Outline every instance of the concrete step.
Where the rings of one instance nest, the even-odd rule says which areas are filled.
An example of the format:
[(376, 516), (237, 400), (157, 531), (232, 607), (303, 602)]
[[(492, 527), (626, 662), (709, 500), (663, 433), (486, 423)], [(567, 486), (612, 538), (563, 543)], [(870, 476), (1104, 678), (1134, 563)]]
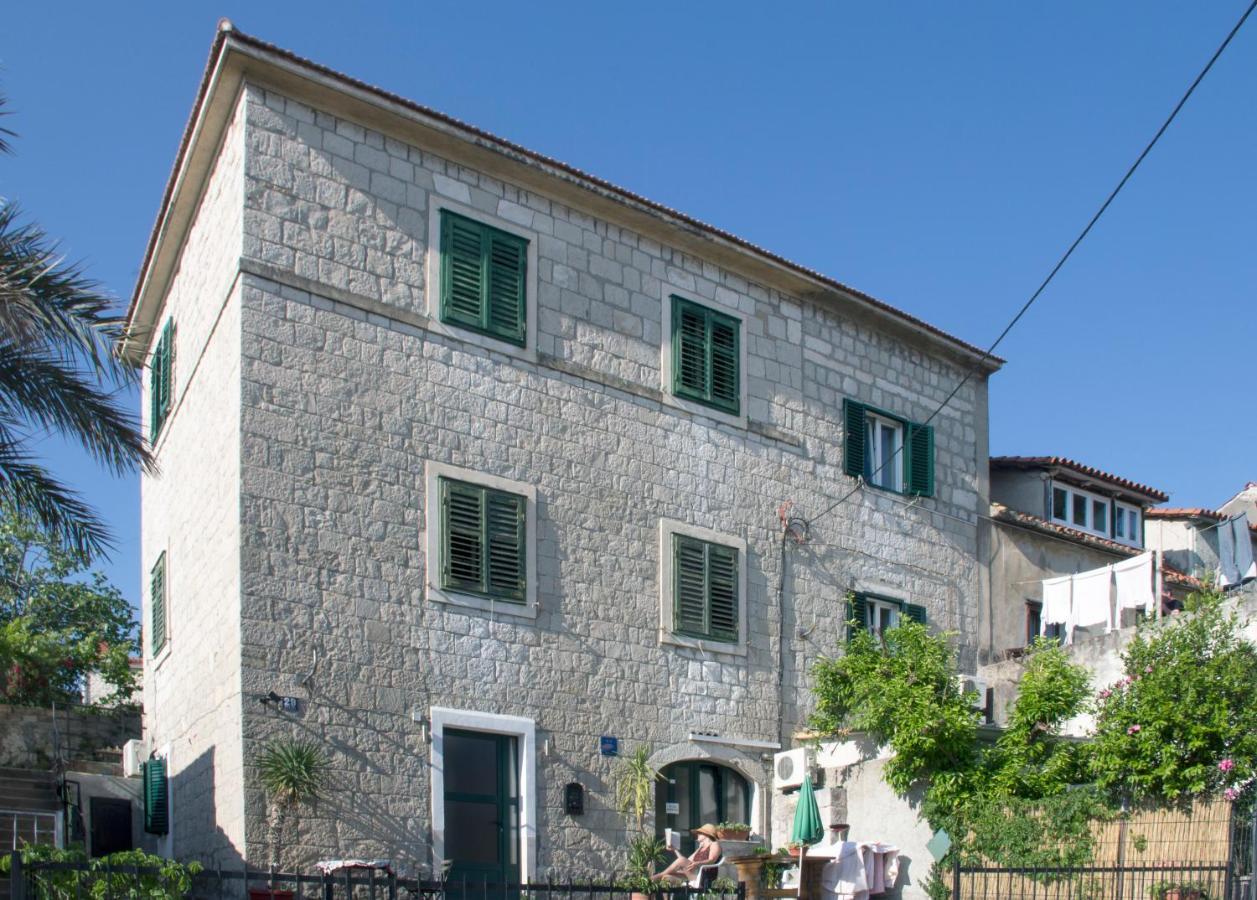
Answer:
[(57, 794), (56, 783), (51, 773), (44, 771), (7, 768), (0, 768), (0, 808), (14, 810), (55, 812), (61, 805)]

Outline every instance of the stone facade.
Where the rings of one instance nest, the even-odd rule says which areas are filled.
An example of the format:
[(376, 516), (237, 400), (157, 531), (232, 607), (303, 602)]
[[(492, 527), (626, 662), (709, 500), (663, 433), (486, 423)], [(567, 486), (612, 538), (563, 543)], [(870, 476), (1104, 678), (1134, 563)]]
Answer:
[[(429, 868), (443, 843), (435, 792), (442, 723), (511, 716), (522, 742), (527, 876), (605, 874), (623, 864), (624, 823), (612, 808), (613, 760), (598, 754), (600, 735), (619, 736), (622, 753), (647, 744), (656, 764), (710, 757), (740, 771), (754, 784), (753, 827), (767, 833), (772, 784), (764, 750), (789, 738), (807, 716), (810, 661), (841, 646), (847, 589), (873, 590), (925, 605), (932, 624), (960, 632), (964, 654), (973, 661), (977, 619), (976, 516), (986, 505), (986, 380), (974, 377), (936, 420), (936, 496), (915, 501), (866, 488), (815, 523), (801, 545), (783, 547), (777, 509), (788, 499), (801, 516), (818, 516), (855, 484), (843, 471), (842, 400), (848, 396), (922, 422), (964, 374), (965, 358), (938, 338), (909, 338), (889, 318), (791, 294), (461, 159), (324, 111), (318, 103), (244, 80), (161, 315), (178, 321), (176, 403), (158, 446), (161, 475), (144, 479), (145, 566), (165, 547), (170, 569), (172, 651), (145, 671), (146, 729), (153, 747), (171, 746), (175, 854), (263, 861), (269, 835), (253, 759), (274, 734), (305, 734), (325, 745), (334, 764), (328, 796), (302, 814), (289, 857), (391, 857), (406, 871)], [(536, 608), (476, 608), (437, 602), (428, 586), (426, 472), (438, 464), (528, 485), (535, 491)], [(444, 206), (526, 234), (536, 259), (531, 339), (521, 350), (440, 324), (433, 309), (432, 222)], [(664, 521), (705, 529), (745, 543), (745, 643), (678, 646), (661, 633), (660, 536)], [(705, 412), (675, 401), (665, 390), (665, 298), (674, 290), (740, 318), (745, 352), (742, 416)], [(572, 781), (587, 789), (585, 815), (565, 815), (561, 792)], [(257, 700), (272, 691), (301, 700), (296, 714)]]

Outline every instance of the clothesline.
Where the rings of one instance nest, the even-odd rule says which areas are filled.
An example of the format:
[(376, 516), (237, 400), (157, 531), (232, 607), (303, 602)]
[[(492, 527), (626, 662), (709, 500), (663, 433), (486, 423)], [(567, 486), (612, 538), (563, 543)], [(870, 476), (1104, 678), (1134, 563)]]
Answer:
[(1155, 608), (1158, 618), (1161, 613), (1160, 599), (1163, 573), (1161, 551), (1146, 552), (1130, 559), (1082, 572), (1042, 580), (1041, 634), (1046, 634), (1048, 625), (1061, 625), (1065, 627), (1064, 643), (1071, 644), (1074, 628), (1104, 624), (1106, 634), (1113, 630), (1122, 610)]

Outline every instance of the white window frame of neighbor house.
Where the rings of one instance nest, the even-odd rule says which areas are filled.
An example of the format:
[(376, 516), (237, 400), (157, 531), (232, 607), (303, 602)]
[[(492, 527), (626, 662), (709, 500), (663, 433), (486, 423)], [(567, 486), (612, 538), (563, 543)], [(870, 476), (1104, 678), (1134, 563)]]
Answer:
[[(866, 480), (874, 486), (903, 493), (904, 489), (904, 471), (906, 460), (904, 449), (905, 428), (902, 422), (881, 415), (871, 410), (865, 410), (866, 432)], [(883, 429), (890, 429), (895, 437), (888, 466), (878, 470), (882, 464), (884, 435)]]
[[(902, 612), (902, 602), (869, 595), (864, 596), (866, 619), (865, 625), (868, 632), (876, 637), (881, 638), (885, 630), (891, 629), (897, 626)], [(884, 630), (880, 626), (880, 613), (884, 611), (889, 613), (889, 622)]]
[[(1142, 508), (1116, 500), (1115, 505), (1113, 539), (1119, 542), (1135, 547), (1142, 547)], [(1128, 533), (1119, 535), (1117, 526), (1120, 519), (1124, 519), (1130, 530)], [(1128, 530), (1123, 526), (1124, 531)]]
[[(420, 542), (425, 551), (425, 591), (429, 600), (454, 606), (488, 611), (494, 614), (532, 619), (537, 618), (537, 489), (533, 485), (439, 462), (427, 461), (425, 467), (425, 533)], [(491, 489), (524, 496), (526, 500), (525, 511), (525, 568), (526, 586), (524, 603), (509, 602), (442, 588), (440, 574), (441, 545), (440, 478), (465, 482)]]
[(431, 772), (432, 844), (434, 872), (444, 859), (445, 838), (444, 767), (444, 731), (448, 728), (513, 736), (517, 738), (520, 798), (520, 883), (528, 883), (536, 870), (537, 830), (537, 798), (535, 722), (530, 718), (432, 706), (429, 712), (431, 743)]
[[(1109, 498), (1093, 493), (1070, 484), (1053, 480), (1050, 484), (1048, 516), (1050, 521), (1093, 535), (1111, 539), (1112, 531), (1112, 503)], [(1064, 518), (1057, 517), (1055, 513), (1055, 491), (1063, 491), (1066, 496), (1066, 514)], [(1075, 498), (1085, 501), (1085, 524), (1078, 524), (1074, 519)], [(1095, 509), (1097, 504), (1105, 509), (1106, 528), (1100, 529), (1095, 526)]]
[[(463, 342), (533, 362), (537, 361), (538, 244), (539, 234), (514, 222), (471, 207), (434, 192), (429, 192), (428, 238), (425, 256), (425, 290), (424, 311), (430, 330)], [(524, 347), (441, 321), (441, 214), (443, 209), (527, 240), (525, 284), (525, 338)]]
[[(667, 405), (745, 429), (748, 425), (747, 403), (748, 393), (747, 347), (749, 342), (747, 324), (749, 316), (739, 308), (727, 305), (713, 298), (701, 296), (691, 287), (664, 280), (661, 285), (661, 390), (663, 402)], [(735, 415), (672, 394), (673, 378), (672, 299), (675, 295), (696, 304), (737, 319), (739, 323), (738, 371), (739, 413)]]
[[(675, 520), (661, 519), (659, 526), (659, 644), (697, 649), (706, 653), (745, 656), (747, 652), (746, 642), (747, 630), (746, 612), (747, 604), (747, 542), (743, 538)], [(738, 637), (736, 643), (693, 637), (674, 632), (673, 561), (673, 537), (677, 534), (736, 549), (738, 553)]]

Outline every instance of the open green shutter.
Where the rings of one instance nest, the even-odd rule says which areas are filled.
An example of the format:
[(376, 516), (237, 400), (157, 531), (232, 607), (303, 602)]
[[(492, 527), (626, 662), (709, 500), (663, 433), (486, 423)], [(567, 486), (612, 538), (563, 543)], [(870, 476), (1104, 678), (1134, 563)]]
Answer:
[(483, 490), (461, 482), (441, 479), (442, 541), (442, 587), (480, 592), (485, 591), (483, 558), (484, 538), (484, 523)]
[(161, 336), (152, 354), (150, 366), (150, 444), (155, 442), (169, 413), (171, 403), (172, 387), (171, 380), (174, 334), (173, 320), (168, 320), (163, 328)]
[(441, 216), (441, 321), (463, 325), (479, 330), (484, 328), (485, 256), (485, 238), (483, 227), (477, 222), (443, 210)]
[(923, 625), (927, 624), (927, 612), (925, 607), (920, 605), (904, 603), (903, 608), (903, 614), (909, 619)]
[(487, 237), (488, 250), (487, 320), (484, 327), (491, 333), (522, 347), (525, 342), (525, 307), (527, 251), (527, 242), (513, 235), (490, 231)]
[(151, 573), (150, 590), (150, 652), (154, 656), (165, 646), (167, 635), (166, 561), (166, 555), (164, 551), (159, 557)]
[(486, 591), (492, 595), (524, 602), (526, 598), (526, 575), (525, 571), (526, 553), (525, 539), (526, 525), (526, 497), (495, 491), (486, 491), (485, 499), (486, 517), (486, 539), (485, 544), (487, 580)]
[(734, 641), (738, 640), (738, 582), (737, 578), (738, 550), (709, 542), (706, 546), (707, 553), (709, 624), (708, 632), (712, 638)]
[(907, 470), (908, 493), (923, 496), (934, 496), (934, 475), (935, 461), (933, 427), (908, 423), (906, 427), (908, 446), (908, 463)]
[(866, 442), (865, 405), (849, 399), (843, 399), (843, 414), (845, 430), (844, 472), (848, 475), (862, 478), (865, 472)]
[(701, 401), (705, 400), (708, 394), (707, 366), (707, 321), (701, 308), (677, 296), (672, 296), (673, 394)]
[(674, 622), (676, 632), (702, 636), (707, 635), (706, 564), (703, 541), (679, 535), (673, 535)]
[(169, 832), (169, 814), (168, 783), (165, 759), (153, 758), (143, 764), (142, 771), (144, 810), (144, 829), (146, 833), (163, 835)]
[(849, 637), (859, 631), (868, 631), (867, 602), (863, 594), (854, 594), (851, 598), (849, 606), (848, 620), (856, 622), (847, 633)]

